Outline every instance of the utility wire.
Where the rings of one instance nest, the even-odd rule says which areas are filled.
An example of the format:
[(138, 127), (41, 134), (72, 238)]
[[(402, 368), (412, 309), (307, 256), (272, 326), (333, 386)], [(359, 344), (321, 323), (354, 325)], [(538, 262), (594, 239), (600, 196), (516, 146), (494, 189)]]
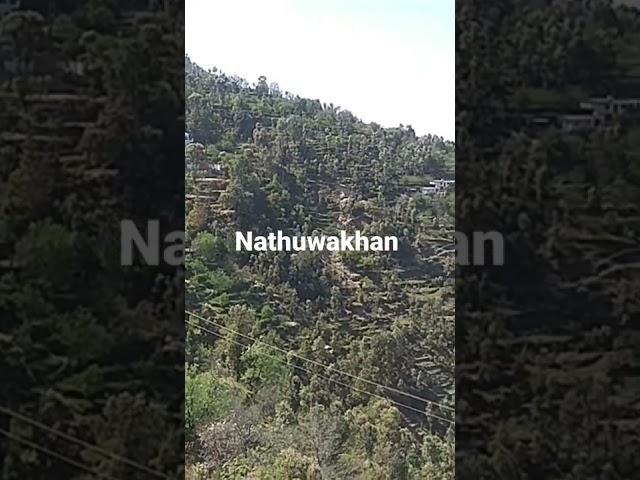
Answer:
[(100, 478), (104, 478), (110, 480), (121, 480), (106, 473), (102, 473), (90, 467), (57, 452), (51, 450), (38, 444), (0, 428), (0, 434), (2, 434), (8, 438), (15, 441), (31, 447), (79, 469), (93, 474)]
[(58, 430), (43, 423), (7, 408), (0, 406), (0, 412), (13, 417), (37, 427), (48, 432), (84, 447), (95, 452), (121, 462), (129, 466), (160, 478), (169, 479), (170, 477), (165, 474), (130, 459), (114, 453), (97, 446), (89, 443), (69, 434)]
[(203, 317), (186, 310), (187, 314), (196, 318), (202, 320), (223, 330), (233, 333), (257, 343), (264, 345), (287, 355), (291, 355), (302, 360), (325, 369), (330, 370), (363, 382), (407, 397), (451, 411), (456, 411), (453, 407), (438, 403), (427, 399), (392, 387), (386, 386), (371, 380), (366, 379), (350, 373), (323, 364), (314, 360), (303, 357), (298, 354), (291, 352), (241, 333), (229, 328), (214, 321)]
[[(315, 375), (326, 380), (361, 393), (369, 395), (389, 402), (397, 406), (405, 408), (429, 417), (435, 418), (448, 423), (453, 424), (452, 420), (436, 415), (390, 399), (372, 392), (364, 390), (326, 376), (312, 372), (304, 367), (290, 363), (278, 357), (261, 352), (266, 357), (305, 372), (312, 376)], [(246, 348), (251, 346), (232, 339), (217, 332), (210, 330), (195, 323), (187, 320), (187, 323), (201, 330), (211, 334), (219, 338)]]

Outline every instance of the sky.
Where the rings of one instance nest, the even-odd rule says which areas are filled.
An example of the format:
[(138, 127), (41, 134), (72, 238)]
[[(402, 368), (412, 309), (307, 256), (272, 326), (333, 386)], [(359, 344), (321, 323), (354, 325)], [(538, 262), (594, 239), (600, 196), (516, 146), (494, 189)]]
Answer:
[(263, 74), (269, 83), (277, 82), (281, 90), (341, 107), (367, 122), (375, 122), (386, 127), (410, 124), (419, 135), (434, 134), (453, 140), (455, 129), (455, 53), (454, 0), (186, 0), (186, 52), (194, 62), (205, 68), (216, 67), (226, 74), (241, 76), (252, 84)]

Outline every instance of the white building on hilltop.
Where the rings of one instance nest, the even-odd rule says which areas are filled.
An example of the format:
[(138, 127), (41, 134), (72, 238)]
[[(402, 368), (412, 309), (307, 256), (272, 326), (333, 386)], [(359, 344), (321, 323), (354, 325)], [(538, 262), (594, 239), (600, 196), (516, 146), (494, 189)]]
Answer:
[(580, 108), (584, 110), (591, 110), (594, 115), (602, 117), (609, 115), (618, 115), (636, 113), (640, 113), (640, 99), (636, 98), (616, 99), (610, 96), (605, 98), (591, 98), (580, 103)]
[(449, 189), (455, 185), (455, 180), (448, 180), (440, 179), (431, 181), (429, 185), (424, 187), (420, 187), (420, 192), (427, 195), (438, 194), (442, 195), (446, 194)]

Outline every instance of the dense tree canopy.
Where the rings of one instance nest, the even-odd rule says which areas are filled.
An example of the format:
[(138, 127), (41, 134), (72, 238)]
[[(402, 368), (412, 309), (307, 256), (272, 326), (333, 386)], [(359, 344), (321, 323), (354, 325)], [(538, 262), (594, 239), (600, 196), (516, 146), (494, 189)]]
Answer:
[[(196, 478), (328, 479), (453, 478), (452, 406), (453, 402), (453, 195), (425, 195), (419, 189), (433, 179), (453, 176), (454, 143), (435, 136), (418, 136), (411, 127), (386, 128), (361, 122), (352, 114), (334, 106), (284, 93), (262, 76), (255, 85), (215, 70), (205, 71), (186, 58), (187, 129), (196, 142), (187, 146), (187, 310), (197, 314), (189, 318), (187, 348), (187, 409), (189, 474)], [(398, 235), (400, 242), (399, 252), (298, 252), (235, 252), (232, 235), (237, 229), (265, 233), (278, 230), (300, 235), (357, 230), (369, 235)]]
[[(165, 12), (152, 2), (107, 0), (25, 1), (20, 9), (0, 16), (0, 140), (0, 409), (0, 477), (4, 479), (81, 479), (103, 477), (139, 479), (179, 477), (182, 466), (182, 429), (183, 333), (182, 274), (175, 268), (120, 265), (120, 220), (145, 221), (156, 216), (168, 231), (182, 228), (183, 210), (179, 208), (183, 194), (181, 133), (183, 121), (182, 20), (173, 2), (164, 2)], [(133, 459), (135, 466), (114, 460), (113, 455)]]
[(638, 470), (638, 357), (638, 265), (640, 184), (637, 140), (640, 130), (638, 112), (621, 112), (588, 129), (573, 131), (560, 126), (565, 114), (582, 113), (578, 105), (591, 97), (635, 100), (640, 96), (638, 35), (640, 20), (639, 10), (605, 0), (575, 2), (512, 0), (504, 2), (457, 2), (457, 98), (458, 110), (456, 228), (464, 233), (489, 227), (505, 233), (507, 262), (501, 269), (462, 267), (456, 282), (456, 391), (456, 439), (460, 454), (455, 467), (460, 478), (567, 478), (629, 478)]

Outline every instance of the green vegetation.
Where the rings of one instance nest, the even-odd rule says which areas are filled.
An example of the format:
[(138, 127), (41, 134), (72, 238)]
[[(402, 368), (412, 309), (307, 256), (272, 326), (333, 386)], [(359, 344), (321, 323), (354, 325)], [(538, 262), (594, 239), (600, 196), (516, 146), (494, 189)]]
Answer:
[[(338, 107), (284, 93), (261, 77), (256, 86), (216, 71), (205, 71), (186, 58), (187, 129), (197, 142), (185, 147), (187, 167), (187, 310), (197, 315), (188, 317), (187, 358), (187, 479), (453, 479), (453, 407), (454, 335), (453, 310), (453, 191), (445, 195), (423, 195), (417, 190), (434, 178), (452, 177), (455, 145), (436, 136), (417, 136), (410, 127), (386, 128), (362, 122)], [(398, 235), (400, 252), (381, 254), (358, 252), (303, 252), (295, 254), (234, 252), (233, 235), (237, 229), (266, 234), (271, 229), (301, 235), (359, 229), (366, 235)]]
[(640, 118), (638, 110), (617, 111), (592, 128), (576, 131), (552, 123), (531, 128), (519, 120), (535, 110), (570, 113), (591, 97), (633, 100), (640, 96), (638, 32), (640, 28), (640, 10), (606, 0), (571, 2), (517, 0), (506, 2), (460, 2), (456, 12), (458, 118), (463, 119), (457, 142), (457, 230), (467, 233), (488, 227), (504, 233), (507, 261), (500, 269), (461, 267), (456, 278), (456, 375), (457, 397), (456, 419), (457, 477), (466, 480), (482, 478), (520, 479), (525, 478), (632, 478), (640, 467), (638, 452), (638, 417), (640, 370), (639, 273), (640, 163), (638, 133)]
[[(185, 21), (175, 4), (143, 1), (67, 0), (61, 2), (21, 1), (21, 9), (0, 14), (0, 193), (0, 476), (3, 480), (117, 478), (131, 480), (179, 476), (183, 468), (183, 335), (182, 272), (176, 267), (122, 266), (120, 259), (120, 221), (131, 218), (143, 226), (147, 219), (160, 217), (167, 232), (182, 229), (183, 216), (179, 201), (183, 190), (180, 139), (183, 122), (182, 30)], [(127, 457), (129, 464), (114, 458)]]

